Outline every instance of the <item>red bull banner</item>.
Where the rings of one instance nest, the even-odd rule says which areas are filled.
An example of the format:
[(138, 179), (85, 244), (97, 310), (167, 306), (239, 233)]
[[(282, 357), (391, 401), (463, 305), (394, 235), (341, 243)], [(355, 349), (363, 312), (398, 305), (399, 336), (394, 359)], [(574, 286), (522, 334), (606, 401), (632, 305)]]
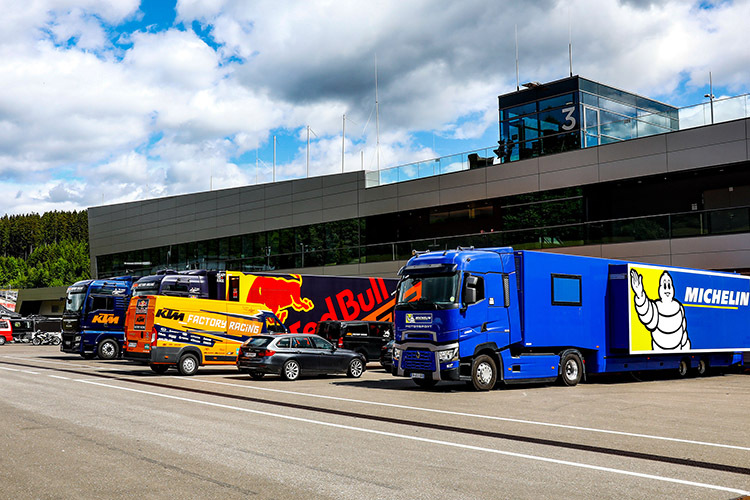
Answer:
[(291, 332), (313, 332), (318, 321), (339, 320), (393, 321), (393, 308), (395, 304), (395, 292), (398, 279), (287, 274), (247, 274), (239, 272), (227, 271), (227, 298), (252, 303), (263, 304), (279, 318)]

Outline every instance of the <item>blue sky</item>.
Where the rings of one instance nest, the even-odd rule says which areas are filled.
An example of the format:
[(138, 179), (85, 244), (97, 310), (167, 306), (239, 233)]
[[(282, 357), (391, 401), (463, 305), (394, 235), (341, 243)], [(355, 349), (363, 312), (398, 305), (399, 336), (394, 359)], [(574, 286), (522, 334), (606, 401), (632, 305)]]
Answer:
[[(749, 2), (541, 0), (522, 2), (478, 0), (458, 2), (427, 0), (396, 1), (244, 0), (39, 0), (30, 4), (1, 0), (4, 14), (0, 24), (0, 186), (7, 194), (0, 212), (11, 214), (87, 208), (91, 206), (273, 181), (273, 140), (276, 136), (276, 180), (303, 177), (307, 172), (306, 127), (311, 128), (309, 175), (341, 172), (342, 120), (346, 117), (345, 171), (376, 168), (379, 155), (381, 168), (495, 145), (497, 138), (497, 96), (516, 89), (514, 30), (518, 30), (520, 81), (551, 81), (568, 76), (568, 40), (573, 39), (573, 73), (682, 107), (705, 101), (711, 71), (716, 97), (747, 94), (750, 80)], [(375, 78), (377, 59), (380, 155), (376, 154)]]

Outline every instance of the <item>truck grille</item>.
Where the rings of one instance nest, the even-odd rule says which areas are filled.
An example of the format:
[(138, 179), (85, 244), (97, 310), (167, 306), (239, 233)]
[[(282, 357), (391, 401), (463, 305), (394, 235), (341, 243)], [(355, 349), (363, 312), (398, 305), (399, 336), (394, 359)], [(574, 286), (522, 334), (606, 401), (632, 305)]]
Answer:
[(403, 352), (402, 368), (406, 370), (412, 370), (435, 371), (435, 357), (433, 352), (422, 350), (407, 350)]

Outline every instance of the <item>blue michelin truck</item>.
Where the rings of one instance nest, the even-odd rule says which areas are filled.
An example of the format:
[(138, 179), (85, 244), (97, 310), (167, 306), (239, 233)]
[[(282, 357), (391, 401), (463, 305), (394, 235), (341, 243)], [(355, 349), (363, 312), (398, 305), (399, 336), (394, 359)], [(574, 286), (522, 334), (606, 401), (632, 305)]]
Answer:
[(430, 387), (441, 381), (465, 381), (478, 390), (489, 390), (499, 383), (558, 382), (572, 387), (591, 374), (669, 370), (681, 376), (706, 373), (709, 369), (742, 365), (743, 351), (750, 351), (750, 277), (735, 274), (643, 264), (598, 258), (531, 251), (515, 251), (509, 247), (476, 249), (460, 247), (456, 250), (417, 252), (399, 272), (401, 278), (395, 310), (395, 336), (392, 375), (412, 378), (420, 387)]
[(66, 305), (63, 314), (61, 352), (79, 354), (88, 360), (96, 356), (104, 360), (115, 359), (121, 355), (125, 334), (125, 320), (129, 302), (132, 296), (149, 295), (167, 295), (189, 297), (224, 299), (224, 272), (199, 270), (178, 272), (171, 270), (161, 270), (157, 274), (138, 278), (126, 276), (95, 280), (87, 280), (76, 282), (67, 289)]

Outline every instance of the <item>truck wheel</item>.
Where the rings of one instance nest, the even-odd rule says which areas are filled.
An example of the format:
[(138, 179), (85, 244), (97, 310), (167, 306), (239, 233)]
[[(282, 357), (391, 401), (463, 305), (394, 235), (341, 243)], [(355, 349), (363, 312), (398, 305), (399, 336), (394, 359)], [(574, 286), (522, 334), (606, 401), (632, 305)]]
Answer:
[(687, 360), (683, 359), (684, 360), (681, 360), (678, 366), (678, 375), (680, 378), (684, 378), (688, 375), (689, 369), (689, 364)]
[(290, 381), (294, 381), (299, 377), (300, 371), (300, 367), (299, 363), (295, 360), (288, 360), (283, 366), (281, 374), (284, 379)]
[(703, 376), (707, 375), (708, 371), (708, 365), (707, 361), (703, 358), (701, 358), (698, 363), (697, 369), (696, 371), (699, 376)]
[(116, 359), (119, 354), (119, 347), (117, 343), (112, 339), (106, 339), (99, 343), (97, 351), (99, 358), (103, 360), (109, 360)]
[(164, 374), (168, 370), (169, 366), (170, 365), (160, 364), (151, 364), (149, 366), (152, 371), (158, 374)]
[(578, 354), (570, 352), (563, 356), (560, 363), (561, 370), (560, 377), (564, 385), (569, 386), (574, 386), (578, 384), (582, 378), (583, 368), (582, 369), (583, 364)]
[(179, 373), (184, 376), (191, 376), (195, 374), (199, 366), (198, 360), (194, 354), (187, 353), (183, 355), (180, 359), (177, 366)]
[(472, 383), (474, 388), (479, 391), (484, 391), (491, 390), (494, 386), (497, 380), (497, 368), (494, 360), (489, 355), (479, 355), (474, 361), (472, 365)]

